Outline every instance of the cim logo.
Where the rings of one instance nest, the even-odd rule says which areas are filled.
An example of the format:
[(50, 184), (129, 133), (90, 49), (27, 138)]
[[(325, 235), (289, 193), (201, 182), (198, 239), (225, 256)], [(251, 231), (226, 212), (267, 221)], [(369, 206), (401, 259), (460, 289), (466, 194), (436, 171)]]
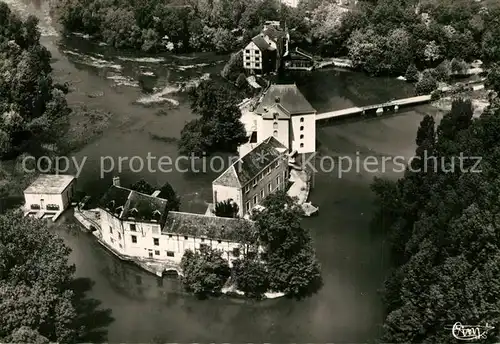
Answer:
[(452, 328), (452, 336), (458, 340), (469, 341), (483, 339), (487, 339), (487, 333), (495, 328), (488, 325), (488, 323), (484, 326), (479, 326), (463, 325), (459, 322), (456, 322)]

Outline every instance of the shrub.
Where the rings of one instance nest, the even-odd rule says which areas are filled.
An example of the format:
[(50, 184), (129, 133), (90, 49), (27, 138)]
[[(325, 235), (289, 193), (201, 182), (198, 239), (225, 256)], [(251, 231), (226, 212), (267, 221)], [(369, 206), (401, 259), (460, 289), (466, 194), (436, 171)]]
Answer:
[(405, 76), (406, 81), (411, 82), (417, 82), (419, 77), (419, 73), (418, 70), (414, 64), (410, 64), (412, 65), (409, 65), (406, 71)]
[(435, 101), (440, 99), (442, 95), (442, 91), (438, 90), (435, 90), (431, 92), (431, 101)]
[(416, 88), (416, 93), (419, 95), (424, 95), (429, 94), (437, 88), (437, 81), (433, 76), (429, 75), (426, 75), (421, 78), (421, 80), (417, 82), (415, 86)]

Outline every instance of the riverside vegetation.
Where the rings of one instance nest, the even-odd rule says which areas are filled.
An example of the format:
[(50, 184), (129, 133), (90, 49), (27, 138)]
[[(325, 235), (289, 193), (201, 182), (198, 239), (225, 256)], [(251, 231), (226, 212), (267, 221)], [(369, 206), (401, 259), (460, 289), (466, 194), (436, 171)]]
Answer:
[[(219, 294), (229, 279), (235, 287), (249, 297), (260, 298), (267, 292), (283, 292), (287, 297), (300, 298), (307, 297), (318, 291), (322, 285), (321, 268), (315, 254), (310, 235), (301, 225), (303, 212), (301, 207), (282, 190), (269, 196), (262, 202), (265, 209), (254, 213), (252, 217), (256, 225), (255, 230), (244, 224), (236, 229), (238, 240), (246, 249), (242, 252), (243, 258), (236, 260), (231, 268), (218, 252), (208, 247), (196, 252), (188, 251), (183, 256), (181, 264), (184, 274), (182, 281), (187, 290), (192, 292), (201, 297), (205, 297), (212, 294)], [(259, 253), (259, 245), (263, 251)]]
[[(483, 342), (494, 343), (499, 333), (500, 297), (500, 228), (499, 224), (500, 206), (498, 197), (500, 182), (498, 163), (500, 120), (500, 102), (497, 95), (500, 91), (498, 80), (498, 68), (494, 67), (496, 72), (489, 75), (487, 85), (492, 88), (491, 104), (478, 119), (472, 119), (473, 109), (470, 101), (457, 98), (453, 101), (451, 110), (437, 127), (432, 116), (424, 116), (416, 135), (416, 156), (422, 157), (422, 161), (413, 160), (413, 170), (418, 172), (407, 171), (399, 181), (376, 179), (372, 186), (377, 198), (377, 211), (373, 223), (374, 227), (386, 235), (392, 250), (394, 270), (385, 283), (383, 298), (387, 313), (383, 327), (383, 341), (394, 343), (453, 343), (457, 341), (444, 328), (457, 321), (466, 324), (490, 325), (494, 327)], [(480, 173), (462, 172), (457, 165), (454, 171), (450, 169), (461, 153), (469, 157), (481, 157)], [(427, 161), (428, 167), (425, 172), (422, 168), (424, 154), (436, 157), (444, 162), (434, 167), (431, 161)], [(464, 161), (464, 169), (472, 169), (473, 160)]]
[(362, 0), (348, 11), (330, 0), (300, 0), (298, 8), (280, 7), (277, 0), (176, 0), (160, 1), (156, 0), (136, 1), (59, 0), (54, 2), (54, 11), (67, 32), (76, 31), (91, 35), (117, 48), (140, 50), (154, 52), (165, 50), (169, 47), (177, 52), (192, 51), (213, 51), (225, 53), (237, 50), (247, 44), (250, 39), (259, 32), (264, 20), (284, 20), (290, 32), (291, 44), (324, 56), (348, 56), (357, 68), (373, 75), (387, 74), (404, 75), (408, 67), (414, 63), (420, 70), (435, 67), (444, 60), (470, 61), (480, 58), (487, 62), (498, 61), (500, 57), (500, 9), (493, 1), (487, 6), (471, 0)]

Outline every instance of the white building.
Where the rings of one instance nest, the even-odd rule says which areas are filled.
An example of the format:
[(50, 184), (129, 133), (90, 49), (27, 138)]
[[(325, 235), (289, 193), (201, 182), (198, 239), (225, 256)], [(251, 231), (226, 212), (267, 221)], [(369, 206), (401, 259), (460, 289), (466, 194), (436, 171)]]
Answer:
[(249, 213), (252, 209), (259, 205), (265, 197), (274, 192), (285, 188), (288, 178), (288, 152), (285, 146), (278, 141), (275, 137), (270, 136), (265, 140), (256, 145), (253, 149), (239, 159), (225, 171), (212, 183), (213, 195), (213, 202), (214, 206), (219, 202), (230, 200), (234, 202), (238, 205), (238, 216), (242, 217)]
[(118, 178), (114, 178), (114, 183), (101, 199), (99, 207), (101, 225), (97, 236), (106, 246), (124, 258), (136, 258), (148, 260), (161, 261), (179, 264), (186, 250), (199, 250), (204, 244), (221, 251), (224, 257), (230, 262), (243, 254), (243, 247), (237, 242), (235, 234), (239, 229), (244, 230), (246, 226), (253, 226), (253, 222), (241, 219), (225, 218), (180, 212), (168, 211), (168, 204), (167, 200), (150, 195), (143, 194), (120, 186)]
[(239, 152), (240, 156), (244, 155), (257, 146), (261, 142), (271, 136), (275, 137), (290, 151), (296, 151), (299, 153), (312, 153), (316, 151), (316, 111), (300, 91), (295, 84), (275, 85), (270, 86), (264, 93), (256, 104), (247, 103), (240, 108), (242, 113), (242, 121), (249, 136), (249, 142), (239, 147)]
[(72, 198), (75, 193), (76, 183), (76, 178), (71, 175), (62, 175), (58, 174), (54, 175), (42, 174), (24, 191), (25, 205), (24, 207), (26, 215), (41, 217), (48, 215), (54, 220), (66, 209), (70, 206)]

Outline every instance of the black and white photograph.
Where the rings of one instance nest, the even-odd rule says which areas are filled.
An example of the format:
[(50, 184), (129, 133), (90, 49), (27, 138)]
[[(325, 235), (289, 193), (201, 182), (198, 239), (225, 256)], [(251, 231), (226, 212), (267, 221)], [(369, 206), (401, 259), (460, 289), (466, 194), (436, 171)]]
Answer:
[(500, 0), (0, 0), (0, 343), (65, 344), (95, 343), (152, 344), (185, 343), (421, 344), (500, 343)]

